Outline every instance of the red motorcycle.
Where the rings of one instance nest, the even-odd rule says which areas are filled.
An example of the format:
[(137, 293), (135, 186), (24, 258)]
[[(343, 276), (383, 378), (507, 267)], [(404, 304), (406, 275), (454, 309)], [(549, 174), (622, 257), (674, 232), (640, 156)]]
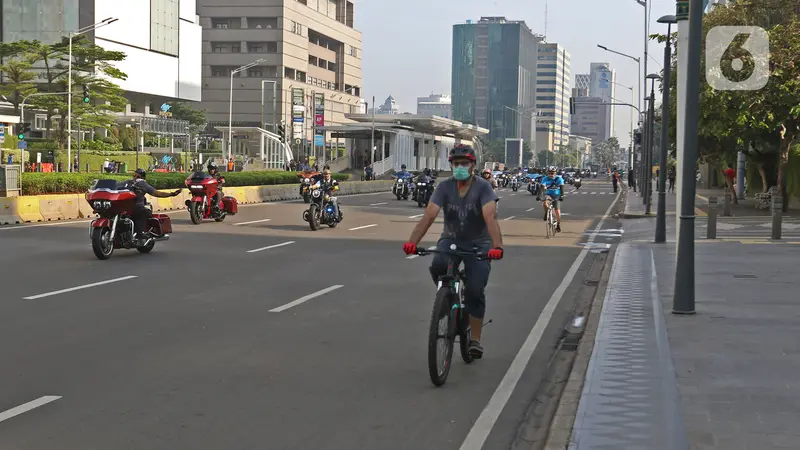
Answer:
[(219, 184), (216, 178), (204, 172), (194, 172), (185, 182), (187, 187), (190, 191), (192, 196), (191, 200), (186, 201), (191, 220), (195, 224), (200, 224), (203, 219), (213, 219), (217, 222), (222, 222), (227, 215), (235, 215), (238, 211), (238, 204), (236, 198), (229, 196), (222, 197), (222, 205), (212, 205), (212, 202), (216, 195), (219, 189)]
[(87, 201), (99, 217), (95, 218), (90, 225), (90, 235), (93, 252), (99, 260), (108, 260), (115, 249), (135, 249), (141, 253), (148, 253), (153, 250), (156, 242), (168, 240), (172, 229), (171, 220), (168, 215), (160, 214), (153, 214), (149, 221), (151, 237), (144, 242), (134, 237), (134, 223), (132, 217), (133, 212), (136, 206), (136, 195), (133, 191), (130, 181), (120, 183), (115, 180), (96, 180), (85, 196)]

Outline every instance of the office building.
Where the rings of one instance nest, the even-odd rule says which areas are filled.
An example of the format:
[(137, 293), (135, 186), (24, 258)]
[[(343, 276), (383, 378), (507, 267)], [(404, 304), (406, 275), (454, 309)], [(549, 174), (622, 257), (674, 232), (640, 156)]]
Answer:
[(575, 97), (575, 113), (571, 118), (571, 125), (572, 135), (581, 136), (591, 139), (591, 145), (596, 145), (607, 139), (607, 135), (604, 125), (607, 121), (607, 116), (609, 109), (607, 105), (603, 105), (603, 100), (596, 97)]
[(589, 95), (591, 80), (589, 74), (575, 74), (575, 86), (573, 89), (572, 97), (588, 97)]
[[(130, 103), (124, 112), (117, 114), (124, 117), (142, 117), (157, 116), (162, 105), (176, 100), (201, 101), (201, 28), (198, 23), (194, 0), (157, 0), (124, 2), (117, 0), (6, 0), (1, 3), (2, 41), (37, 40), (49, 44), (58, 43), (71, 32), (90, 26), (107, 18), (118, 18), (115, 22), (86, 35), (95, 44), (107, 50), (123, 52), (127, 58), (112, 65), (126, 74), (128, 78), (111, 80), (123, 89)], [(45, 114), (32, 111), (33, 131), (41, 131), (48, 128)]]
[[(615, 71), (611, 69), (609, 63), (590, 63), (590, 77), (589, 96), (599, 98), (602, 102), (611, 103), (615, 95)], [(604, 122), (601, 124), (603, 132), (603, 140), (607, 139), (612, 135), (614, 127), (614, 107), (610, 105), (605, 105)]]
[[(229, 118), (229, 101), (232, 90), (233, 100), (232, 122), (237, 127), (275, 131), (273, 126), (281, 122), (292, 123), (292, 88), (303, 88), (303, 105), (305, 117), (301, 125), (304, 146), (314, 137), (314, 95), (323, 97), (324, 125), (346, 123), (345, 114), (361, 113), (362, 55), (362, 34), (353, 28), (354, 2), (346, 0), (262, 0), (255, 2), (212, 0), (197, 0), (203, 32), (202, 106), (207, 112), (210, 132), (225, 132)], [(241, 67), (260, 59), (264, 61), (234, 75), (232, 84), (231, 74)], [(253, 154), (240, 145), (232, 151), (237, 154)], [(278, 94), (273, 98), (273, 88)], [(329, 135), (324, 140), (329, 143)]]
[(489, 130), (489, 138), (493, 140), (520, 137), (529, 142), (533, 140), (533, 117), (535, 106), (535, 97), (537, 49), (542, 36), (534, 35), (523, 21), (512, 21), (502, 17), (483, 17), (479, 21), (453, 25), (452, 77), (451, 93), (452, 97), (452, 118), (463, 123), (477, 125)]
[(592, 139), (588, 137), (577, 135), (569, 135), (569, 146), (568, 154), (575, 155), (578, 163), (577, 167), (582, 168), (586, 167), (591, 160)]
[(417, 98), (417, 115), (424, 116), (437, 116), (447, 118), (452, 118), (452, 111), (451, 98), (449, 95), (439, 94), (431, 94), (430, 96)]
[(569, 54), (564, 47), (556, 43), (539, 43), (536, 88), (536, 109), (539, 116), (536, 129), (537, 133), (537, 151), (546, 150), (552, 151), (561, 148), (568, 146), (570, 131), (569, 102), (571, 94), (571, 67)]

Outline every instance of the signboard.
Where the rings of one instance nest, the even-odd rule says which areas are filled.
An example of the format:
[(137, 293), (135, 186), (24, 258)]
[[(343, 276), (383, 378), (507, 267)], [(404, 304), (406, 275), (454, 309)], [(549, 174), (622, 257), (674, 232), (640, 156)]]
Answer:
[(314, 145), (318, 147), (322, 147), (326, 145), (325, 144), (324, 136), (320, 135), (315, 135), (314, 138)]
[(20, 149), (26, 149), (28, 144), (27, 141), (23, 140), (17, 142), (17, 148)]
[(296, 143), (299, 143), (303, 136), (303, 128), (305, 116), (305, 93), (303, 88), (292, 88), (292, 135)]
[(324, 114), (324, 94), (319, 93), (314, 95), (315, 122), (315, 126), (321, 127), (325, 125)]
[(171, 114), (170, 110), (172, 106), (166, 103), (165, 103), (161, 105), (159, 113), (159, 116), (164, 117), (172, 117), (172, 112)]
[(509, 167), (518, 167), (522, 166), (523, 160), (523, 149), (524, 147), (522, 139), (515, 139), (507, 138), (505, 141), (505, 151), (506, 149), (505, 165)]
[(0, 143), (3, 143), (5, 139), (5, 126), (4, 124), (0, 124)]

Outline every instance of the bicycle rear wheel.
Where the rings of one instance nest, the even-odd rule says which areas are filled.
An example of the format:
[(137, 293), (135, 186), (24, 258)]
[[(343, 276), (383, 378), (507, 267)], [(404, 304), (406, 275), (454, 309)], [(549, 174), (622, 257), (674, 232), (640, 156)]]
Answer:
[(438, 387), (445, 384), (450, 370), (454, 346), (455, 334), (455, 322), (451, 313), (450, 291), (449, 287), (441, 287), (436, 295), (433, 307), (429, 330), (428, 349), (428, 365), (430, 378), (434, 385)]
[(552, 236), (554, 235), (554, 231), (552, 227), (552, 208), (548, 207), (548, 209), (546, 213), (546, 219), (545, 223), (546, 227), (546, 236), (548, 239)]

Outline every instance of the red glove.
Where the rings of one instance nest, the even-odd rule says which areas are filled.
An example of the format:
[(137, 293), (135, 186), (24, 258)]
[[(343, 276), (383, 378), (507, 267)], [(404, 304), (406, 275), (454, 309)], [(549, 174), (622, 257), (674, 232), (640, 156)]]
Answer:
[(411, 242), (405, 242), (403, 246), (403, 251), (408, 255), (415, 254), (417, 251), (417, 245)]
[(502, 259), (504, 252), (504, 250), (500, 247), (490, 249), (487, 254), (488, 259), (493, 260), (498, 260)]

